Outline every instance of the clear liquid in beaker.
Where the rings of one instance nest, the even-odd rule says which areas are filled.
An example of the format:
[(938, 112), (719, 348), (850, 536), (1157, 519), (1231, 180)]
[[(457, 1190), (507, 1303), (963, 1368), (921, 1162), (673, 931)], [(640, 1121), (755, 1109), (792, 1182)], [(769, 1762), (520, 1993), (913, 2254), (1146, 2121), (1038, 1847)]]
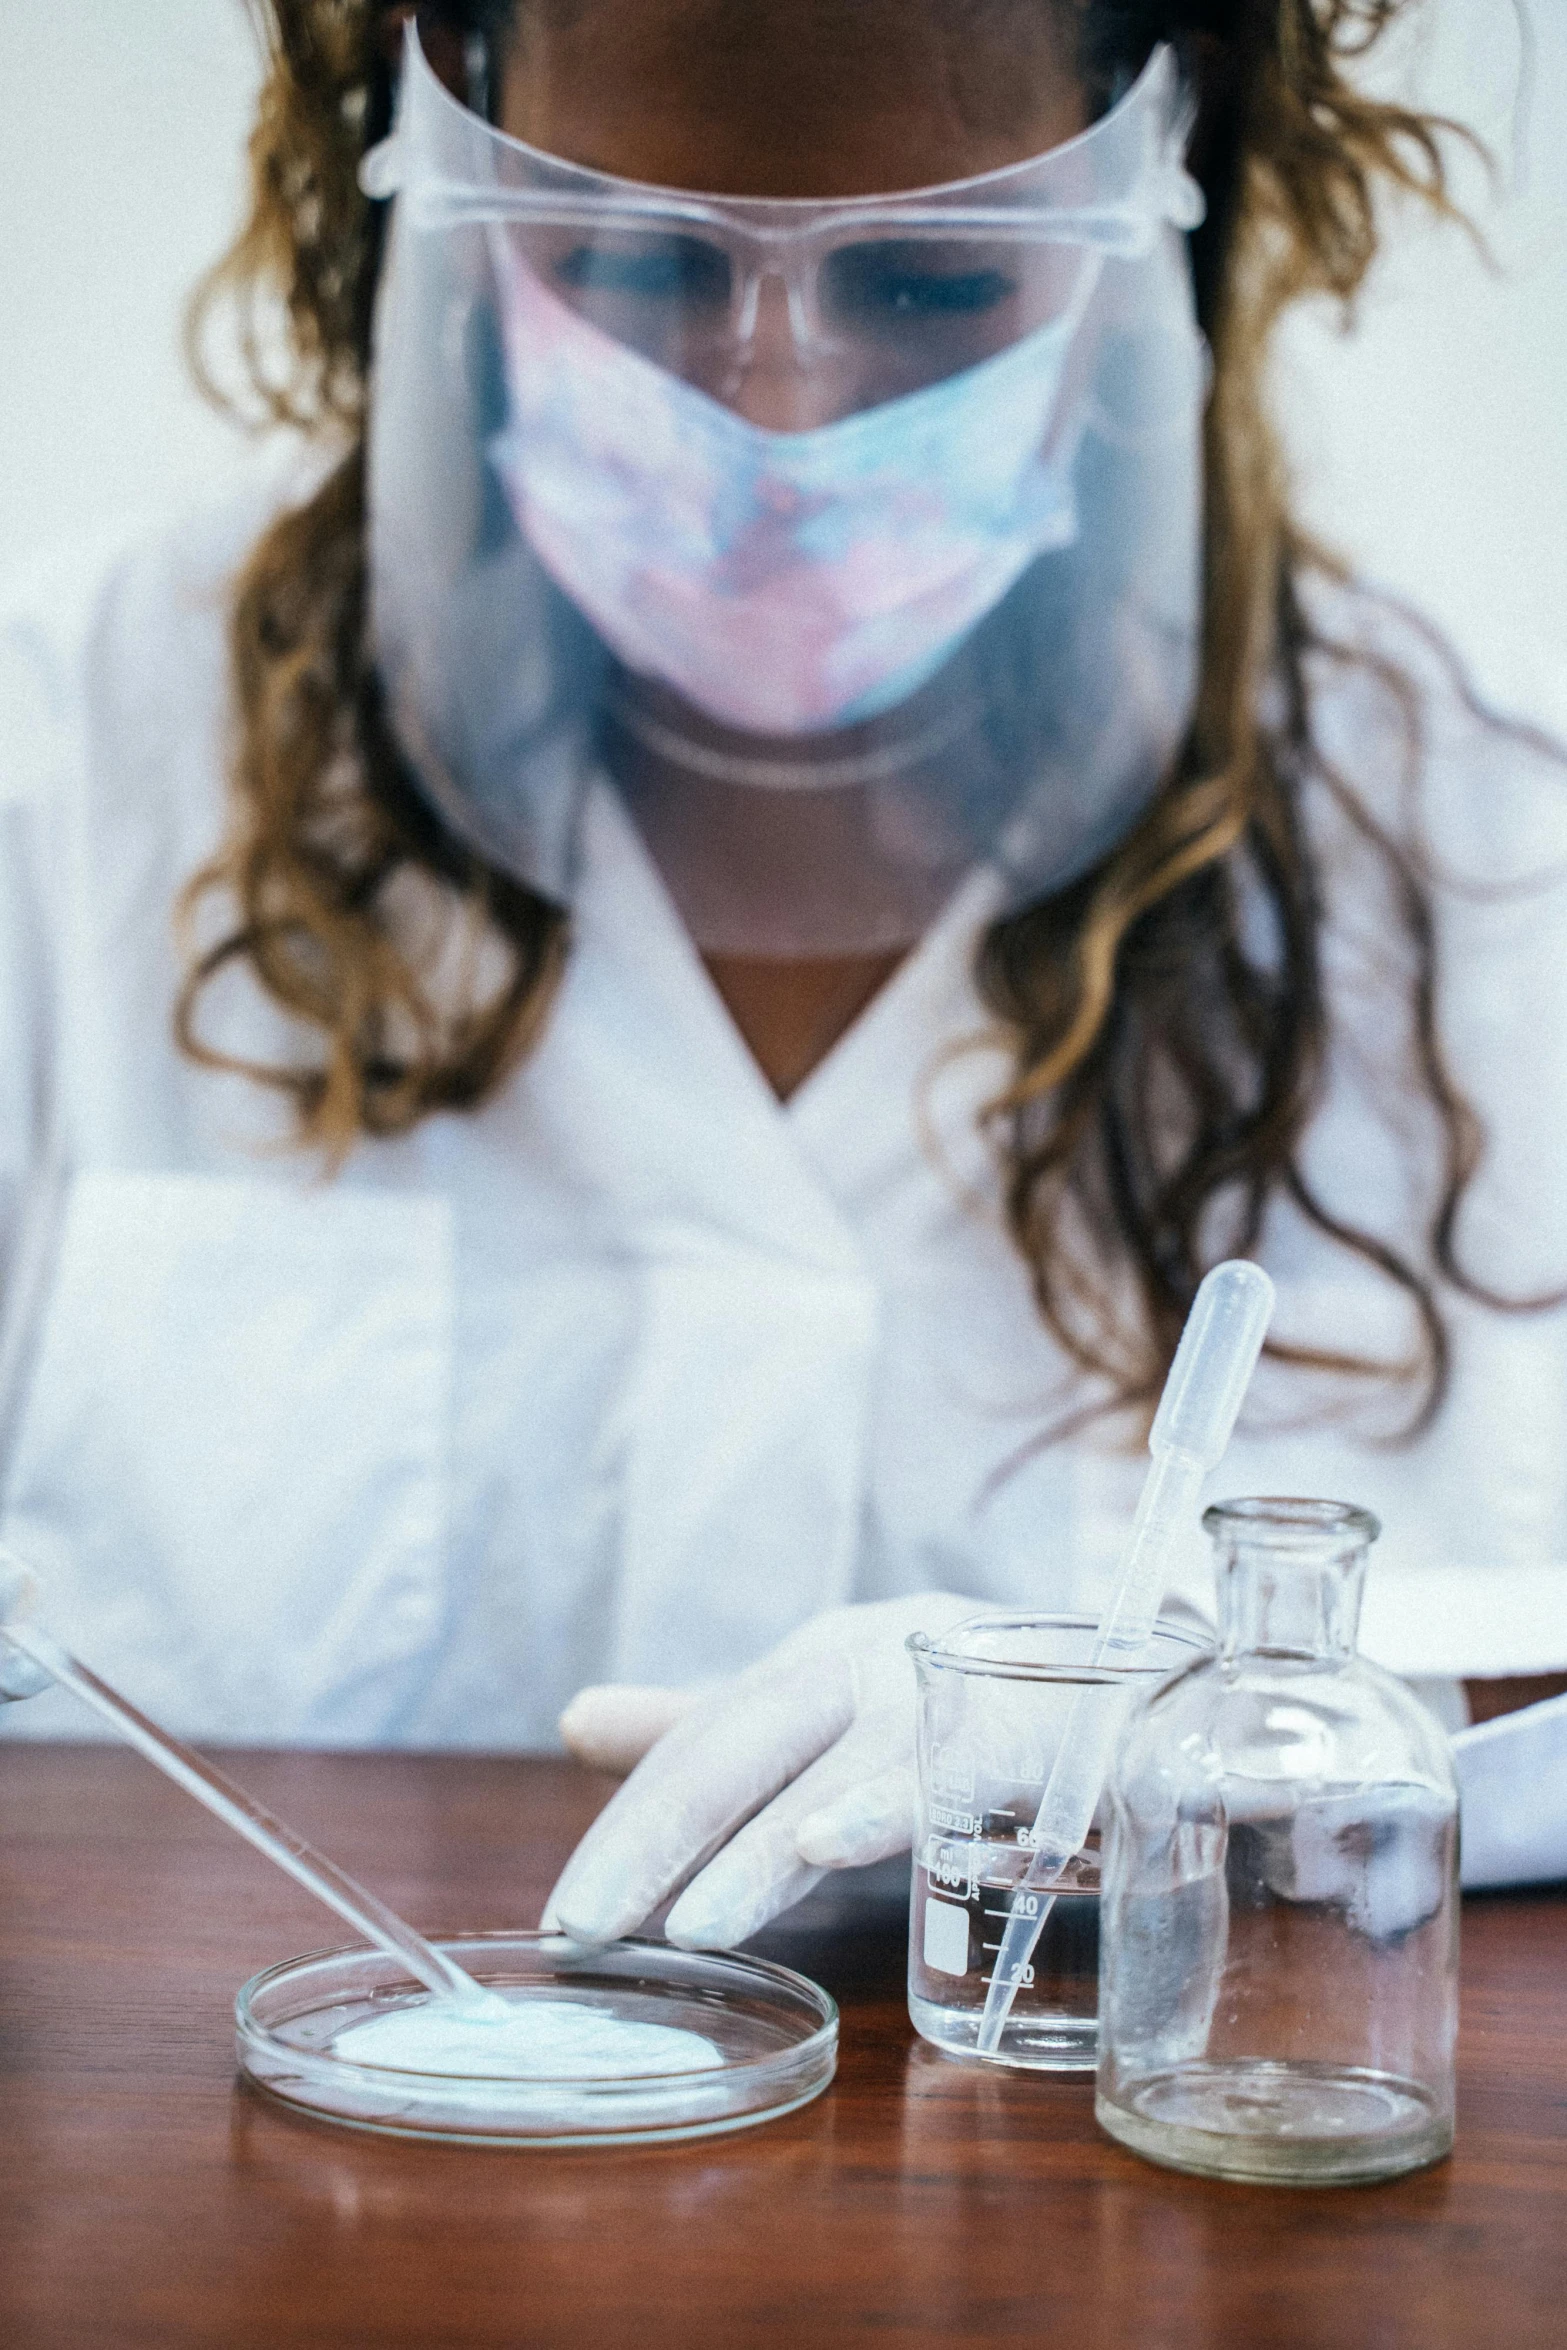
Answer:
[(1054, 1760), (1082, 1707), (1123, 1709), (1136, 1687), (1158, 1683), (1205, 1651), (1188, 1632), (1161, 1621), (1145, 1651), (1133, 1662), (1093, 1664), (1099, 1621), (1090, 1615), (979, 1616), (936, 1641), (917, 1633), (908, 1643), (916, 1671), (918, 1787), (908, 1984), (910, 2015), (921, 2036), (947, 2054), (975, 2058), (989, 1985), (1014, 1905), (1041, 1927), (995, 2045), (983, 2060), (1034, 2070), (1080, 2072), (1094, 2066), (1097, 2049), (1100, 1853), (1097, 1828), (1050, 1886), (1027, 1885)]
[[(1014, 1900), (1035, 1901), (1046, 1910), (1046, 1896), (1018, 1892), (1031, 1855), (1013, 1839), (1008, 1842), (931, 1838), (916, 1863), (912, 1881), (909, 1993), (910, 2015), (921, 2035), (950, 2054), (974, 2056), (992, 1970)], [(1099, 1932), (1098, 1838), (1070, 1865), (1065, 1881), (1046, 1911), (1044, 1924), (1010, 2011), (993, 2061), (1040, 2070), (1089, 2070), (1096, 2062)]]

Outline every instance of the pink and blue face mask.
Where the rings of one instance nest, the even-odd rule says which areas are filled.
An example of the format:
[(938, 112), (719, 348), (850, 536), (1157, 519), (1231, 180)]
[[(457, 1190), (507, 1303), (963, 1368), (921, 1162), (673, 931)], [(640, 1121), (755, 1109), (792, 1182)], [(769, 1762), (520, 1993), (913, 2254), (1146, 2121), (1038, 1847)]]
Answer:
[(759, 427), (577, 315), (502, 243), (496, 259), (512, 421), (491, 448), (523, 533), (546, 569), (628, 669), (661, 679), (708, 716), (752, 733), (786, 738), (875, 718), (919, 688), (1039, 554), (1068, 544), (1077, 531), (1070, 470), (1074, 436), (1060, 427), (1063, 376), (1094, 276), (1085, 269), (1072, 307), (1009, 349), (938, 383), (810, 430), (783, 433)]

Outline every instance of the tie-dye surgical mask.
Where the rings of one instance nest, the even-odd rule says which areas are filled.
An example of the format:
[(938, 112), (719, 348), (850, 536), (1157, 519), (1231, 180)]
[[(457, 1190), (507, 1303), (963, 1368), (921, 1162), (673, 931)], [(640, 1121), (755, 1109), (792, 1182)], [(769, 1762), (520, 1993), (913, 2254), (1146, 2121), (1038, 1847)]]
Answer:
[(1066, 362), (1094, 277), (1085, 271), (1073, 307), (998, 356), (907, 395), (804, 432), (762, 429), (575, 314), (504, 246), (497, 257), (511, 422), (492, 447), (522, 530), (542, 564), (629, 669), (663, 680), (708, 716), (759, 735), (793, 736), (872, 719), (915, 692), (1040, 553), (1068, 545), (1077, 530), (1070, 469), (1074, 437), (1058, 418)]

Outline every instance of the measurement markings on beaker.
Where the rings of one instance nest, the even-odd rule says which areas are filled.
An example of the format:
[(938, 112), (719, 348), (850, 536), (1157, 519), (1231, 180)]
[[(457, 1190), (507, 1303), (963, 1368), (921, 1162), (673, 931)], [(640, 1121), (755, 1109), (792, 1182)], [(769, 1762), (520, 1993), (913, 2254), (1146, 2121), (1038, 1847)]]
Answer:
[[(980, 1947), (982, 1953), (998, 1953), (1002, 1946), (1002, 1937), (1015, 1902), (1025, 1904), (1024, 1915), (1038, 1915), (1038, 1897), (1009, 1888), (995, 1888), (989, 1900), (982, 1896), (979, 1903)], [(1028, 1988), (1036, 1980), (1033, 1964), (1026, 1964), (1012, 1976), (1013, 1988)], [(984, 1926), (988, 1923), (998, 1928), (998, 1938), (993, 1941), (984, 1939)], [(994, 1967), (987, 1972), (981, 1967), (979, 1980), (988, 1985), (994, 1973)]]

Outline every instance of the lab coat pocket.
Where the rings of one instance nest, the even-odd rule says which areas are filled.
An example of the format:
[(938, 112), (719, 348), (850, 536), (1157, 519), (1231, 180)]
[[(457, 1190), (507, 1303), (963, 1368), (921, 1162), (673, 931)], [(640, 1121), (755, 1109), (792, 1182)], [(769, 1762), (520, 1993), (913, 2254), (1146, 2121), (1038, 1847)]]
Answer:
[(453, 1283), (451, 1210), (445, 1199), (176, 1175), (90, 1173), (71, 1185), (6, 1491), (5, 1531), (46, 1576), (50, 1621), (141, 1702), (197, 1736), (352, 1744), (396, 1738), (438, 1618), (443, 1572)]

